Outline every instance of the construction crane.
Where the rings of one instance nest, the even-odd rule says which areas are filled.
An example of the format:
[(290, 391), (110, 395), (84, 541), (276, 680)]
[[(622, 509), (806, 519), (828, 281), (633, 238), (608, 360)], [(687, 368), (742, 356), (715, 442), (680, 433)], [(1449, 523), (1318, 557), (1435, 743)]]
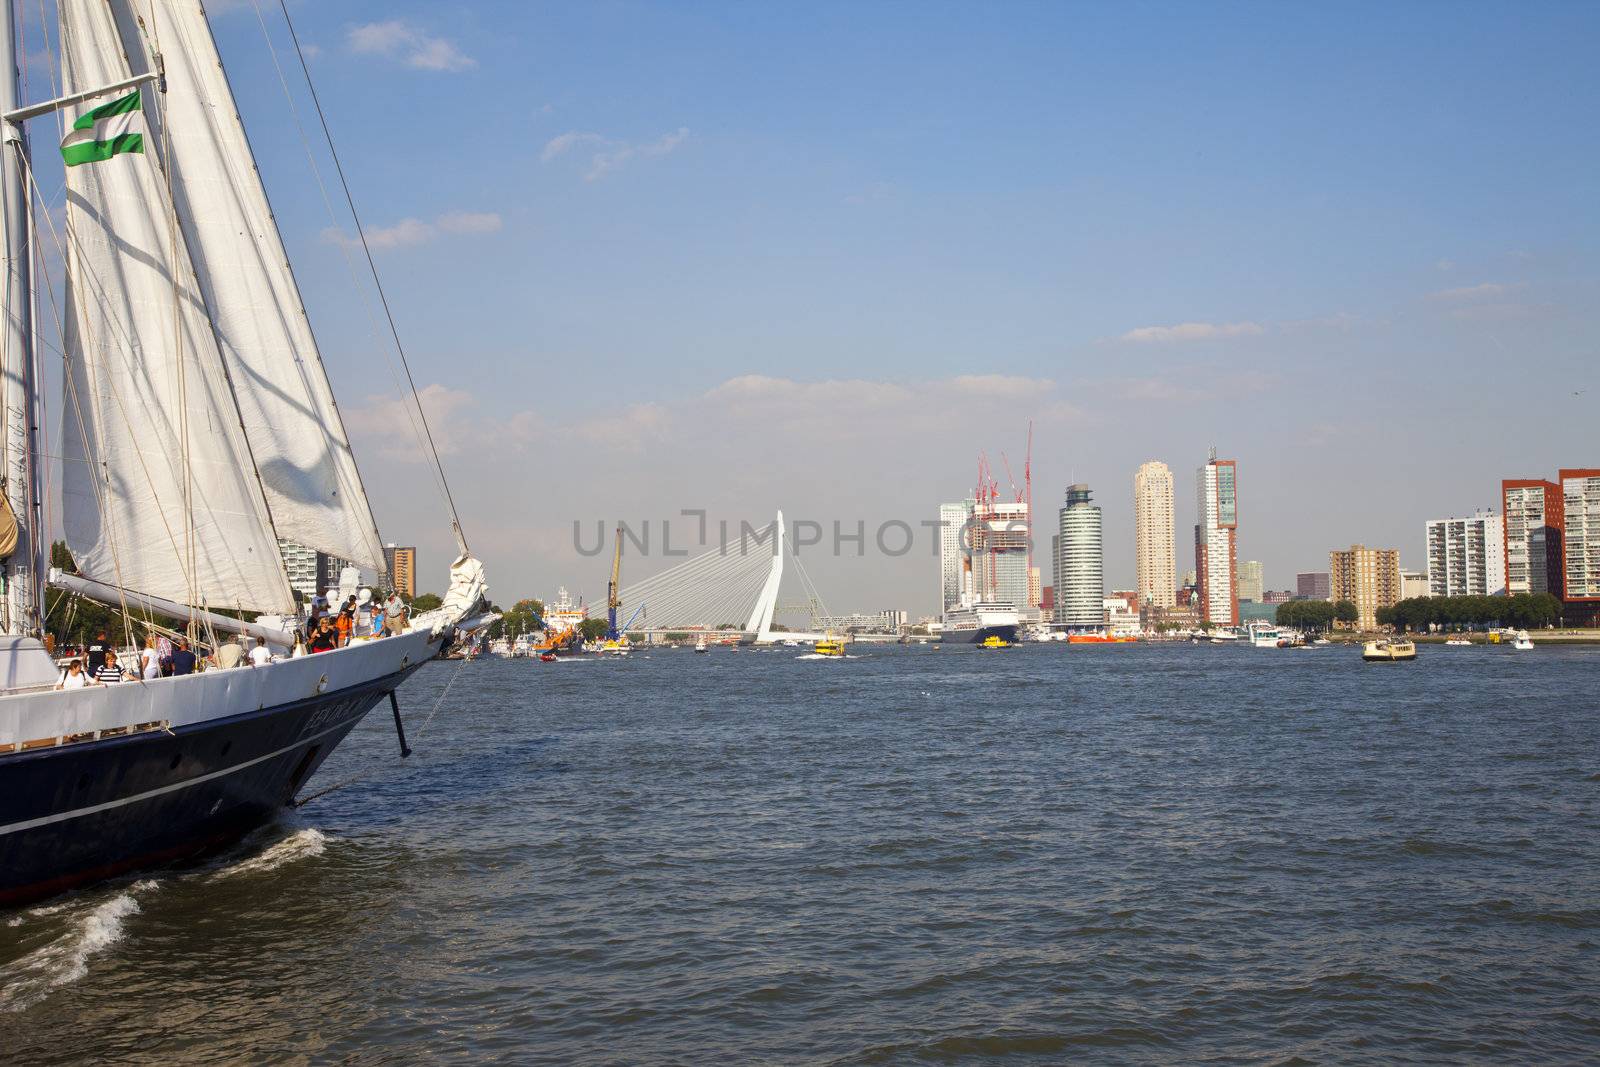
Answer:
[(611, 551), (611, 585), (606, 585), (605, 596), (605, 639), (613, 642), (619, 635), (616, 625), (616, 610), (622, 606), (622, 522), (616, 525), (616, 550)]

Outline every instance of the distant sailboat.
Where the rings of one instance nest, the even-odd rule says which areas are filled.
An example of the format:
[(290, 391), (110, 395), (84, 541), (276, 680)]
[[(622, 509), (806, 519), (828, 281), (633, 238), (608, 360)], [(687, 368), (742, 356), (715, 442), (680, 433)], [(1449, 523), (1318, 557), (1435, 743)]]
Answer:
[[(79, 574), (48, 573), (53, 586), (133, 612), (174, 616), (203, 631), (233, 631), (289, 649), (297, 611), (277, 541), (292, 540), (384, 576), (383, 544), (202, 6), (195, 0), (57, 0), (65, 94), (38, 106), (18, 107), (18, 50), (11, 4), (3, 21), (4, 209), (5, 500), (17, 523), (16, 542), (5, 559), (0, 676), (0, 905), (29, 900), (131, 868), (189, 855), (236, 836), (282, 809), (365, 713), (466, 630), (485, 622), (485, 571), (468, 552), (452, 507), (447, 515), (461, 549), (442, 608), (412, 618), (405, 633), (270, 665), (56, 692), (57, 670), (39, 640), (47, 541), (35, 464), (41, 451), (31, 263), (38, 219), (32, 215), (26, 120), (64, 110), (72, 131), (62, 148), (67, 170), (61, 519)], [(251, 624), (218, 613), (218, 608), (264, 613)]]

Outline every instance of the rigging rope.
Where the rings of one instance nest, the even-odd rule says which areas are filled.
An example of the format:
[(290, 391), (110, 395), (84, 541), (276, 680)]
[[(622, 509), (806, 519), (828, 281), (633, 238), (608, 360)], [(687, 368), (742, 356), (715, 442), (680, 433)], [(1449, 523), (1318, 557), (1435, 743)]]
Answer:
[(285, 0), (278, 0), (316, 112), (381, 304), (384, 311), (392, 338), (425, 435), (433, 463), (438, 472), (445, 501), (450, 512), (452, 527), (463, 555), (467, 553), (467, 544), (434, 438), (427, 420), (391, 308), (382, 285), (381, 280), (325, 115), (302, 48)]

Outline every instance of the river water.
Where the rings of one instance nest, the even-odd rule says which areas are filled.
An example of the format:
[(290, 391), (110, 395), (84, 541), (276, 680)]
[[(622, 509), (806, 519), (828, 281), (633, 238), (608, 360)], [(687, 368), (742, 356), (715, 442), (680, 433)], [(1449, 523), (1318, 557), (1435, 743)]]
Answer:
[(1600, 1040), (1600, 649), (1423, 648), (1415, 664), (1363, 665), (1353, 648), (1272, 651), (1217, 646), (1049, 646), (994, 651), (859, 647), (859, 658), (829, 662), (780, 651), (654, 652), (623, 661), (431, 663), (402, 690), (417, 753), (402, 764), (387, 714), (372, 714), (311, 783), (312, 790), (365, 774), (207, 864), (134, 878), (0, 916), (0, 1060), (11, 1062), (226, 1060), (413, 1062), (435, 1058), (526, 1063), (1056, 1061), (1593, 1061)]

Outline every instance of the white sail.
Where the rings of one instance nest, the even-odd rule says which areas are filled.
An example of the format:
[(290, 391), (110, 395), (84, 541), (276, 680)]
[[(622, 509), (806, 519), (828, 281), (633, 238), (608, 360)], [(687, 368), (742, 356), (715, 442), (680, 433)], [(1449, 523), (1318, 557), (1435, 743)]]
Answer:
[[(144, 29), (144, 49), (160, 46), (167, 83), (163, 109), (179, 217), (187, 234), (199, 285), (207, 304), (278, 535), (382, 574), (386, 568), (383, 548), (295, 281), (200, 0), (137, 0), (133, 10), (154, 25)], [(130, 54), (139, 42), (124, 40)]]
[[(70, 167), (67, 172), (67, 365), (63, 420), (63, 521), (67, 541), (84, 573), (109, 584), (184, 603), (288, 613), (293, 603), (264, 498), (182, 231), (173, 228), (156, 137), (147, 137), (146, 151)], [(112, 9), (105, 0), (60, 0), (64, 76), (68, 91), (90, 89), (131, 75)], [(75, 117), (102, 101), (91, 101), (68, 112)]]

